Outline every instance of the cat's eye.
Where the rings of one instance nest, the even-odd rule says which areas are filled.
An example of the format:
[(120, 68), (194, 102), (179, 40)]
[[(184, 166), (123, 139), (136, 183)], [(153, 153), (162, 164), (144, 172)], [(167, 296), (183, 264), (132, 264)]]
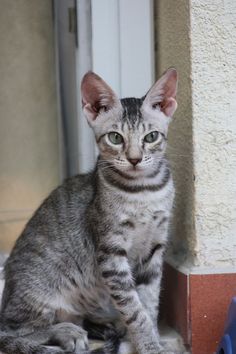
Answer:
[(153, 131), (151, 132), (144, 137), (144, 141), (148, 143), (152, 143), (156, 141), (157, 141), (157, 140), (159, 136), (159, 132), (157, 131)]
[(122, 144), (123, 142), (123, 138), (119, 133), (115, 132), (110, 132), (108, 135), (108, 137), (111, 143), (117, 145)]

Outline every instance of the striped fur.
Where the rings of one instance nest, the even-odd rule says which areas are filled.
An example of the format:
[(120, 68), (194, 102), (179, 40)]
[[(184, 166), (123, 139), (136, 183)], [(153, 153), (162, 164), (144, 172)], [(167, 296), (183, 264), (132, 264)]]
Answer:
[[(88, 174), (76, 176), (66, 181), (47, 198), (36, 212), (17, 241), (5, 266), (5, 282), (0, 319), (0, 349), (7, 354), (47, 354), (72, 353), (123, 354), (128, 340), (138, 354), (156, 354), (161, 352), (157, 323), (159, 296), (162, 271), (163, 254), (167, 243), (168, 227), (174, 195), (173, 181), (168, 163), (165, 158), (167, 129), (172, 117), (166, 114), (175, 108), (176, 72), (171, 68), (142, 99), (128, 98), (120, 100), (103, 80), (93, 73), (88, 73), (82, 83), (82, 92), (84, 112), (94, 132), (100, 153), (95, 170)], [(106, 340), (103, 348), (92, 351), (88, 349), (87, 335)], [(119, 144), (114, 144), (109, 137), (114, 132), (118, 135)], [(149, 141), (146, 136), (155, 130), (155, 141)]]

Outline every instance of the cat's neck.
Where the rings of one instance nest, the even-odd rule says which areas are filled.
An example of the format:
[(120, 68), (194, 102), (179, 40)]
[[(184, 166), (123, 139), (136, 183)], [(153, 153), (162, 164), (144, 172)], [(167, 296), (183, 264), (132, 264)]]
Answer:
[(96, 169), (97, 175), (100, 181), (102, 186), (106, 185), (106, 187), (117, 188), (123, 190), (132, 191), (132, 193), (139, 192), (143, 189), (144, 190), (154, 191), (158, 189), (158, 185), (160, 187), (164, 180), (169, 177), (170, 172), (167, 161), (164, 157), (160, 159), (153, 170), (149, 175), (145, 176), (137, 175), (138, 176), (128, 174), (124, 171), (118, 170), (115, 166), (99, 157), (97, 161)]

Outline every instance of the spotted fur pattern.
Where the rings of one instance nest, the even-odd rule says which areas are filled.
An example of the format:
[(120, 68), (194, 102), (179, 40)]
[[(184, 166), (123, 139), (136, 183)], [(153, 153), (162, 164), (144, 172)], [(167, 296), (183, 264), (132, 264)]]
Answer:
[[(170, 68), (143, 99), (129, 98), (119, 100), (106, 83), (94, 73), (87, 73), (82, 83), (82, 91), (84, 112), (90, 125), (94, 131), (100, 153), (95, 169), (91, 173), (76, 176), (67, 180), (50, 195), (36, 212), (17, 241), (5, 266), (5, 286), (3, 294), (0, 321), (0, 349), (8, 354), (113, 353), (124, 353), (125, 343), (119, 344), (119, 338), (130, 342), (132, 347), (140, 354), (154, 354), (161, 353), (157, 323), (159, 296), (162, 271), (163, 255), (167, 244), (168, 228), (174, 195), (174, 189), (170, 169), (165, 156), (168, 126), (175, 107), (176, 79), (176, 71)], [(108, 340), (103, 349), (92, 351), (88, 350), (87, 331), (89, 335)], [(115, 132), (122, 136), (122, 144), (113, 144), (109, 139), (109, 132)], [(153, 131), (158, 131), (157, 139), (149, 144), (144, 137)]]

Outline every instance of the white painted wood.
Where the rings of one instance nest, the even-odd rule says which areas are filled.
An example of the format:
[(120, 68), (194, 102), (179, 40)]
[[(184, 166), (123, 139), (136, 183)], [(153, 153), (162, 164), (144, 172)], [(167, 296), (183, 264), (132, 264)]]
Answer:
[(77, 93), (77, 89), (75, 71), (76, 71), (75, 48), (75, 35), (68, 32), (68, 8), (74, 6), (74, 1), (70, 0), (66, 1), (62, 0), (56, 0), (54, 3), (55, 27), (56, 33), (56, 50), (57, 72), (58, 98), (59, 103), (58, 116), (59, 136), (60, 169), (61, 179), (78, 173), (78, 150), (77, 146), (78, 138), (78, 132)]
[(58, 109), (59, 121), (60, 161), (61, 169), (60, 167), (61, 180), (68, 176), (86, 172), (94, 167), (95, 159), (95, 144), (93, 134), (87, 123), (85, 118), (82, 113), (81, 104), (80, 87), (80, 83), (83, 76), (87, 71), (92, 69), (92, 54), (91, 45), (92, 41), (91, 20), (91, 11), (90, 0), (77, 0), (78, 31), (77, 35), (78, 39), (78, 48), (76, 45), (76, 33), (69, 33), (69, 19), (68, 12), (69, 8), (74, 8), (75, 4), (75, 0), (54, 0), (56, 52), (59, 106)]
[(95, 146), (95, 142), (92, 130), (90, 129), (82, 111), (80, 87), (82, 78), (86, 72), (92, 69), (92, 30), (91, 9), (91, 5), (90, 1), (86, 0), (77, 0), (77, 5), (78, 47), (76, 51), (76, 69), (77, 95), (78, 126), (78, 139), (77, 143), (78, 153), (78, 161), (79, 165), (78, 172), (83, 173), (87, 172), (93, 168), (95, 163), (96, 157)]
[(119, 21), (119, 1), (115, 0), (91, 0), (92, 12), (92, 46), (93, 66), (93, 70), (105, 80), (119, 96), (120, 94), (120, 46)]
[(105, 79), (108, 83), (120, 97), (135, 96), (139, 97), (145, 94), (154, 82), (154, 51), (153, 28), (153, 0), (92, 0), (92, 36), (93, 70)]
[(140, 97), (146, 93), (153, 83), (154, 79), (154, 51), (153, 28), (153, 4), (152, 0), (119, 0), (120, 35), (120, 46), (121, 82), (121, 93), (123, 97), (132, 96)]

